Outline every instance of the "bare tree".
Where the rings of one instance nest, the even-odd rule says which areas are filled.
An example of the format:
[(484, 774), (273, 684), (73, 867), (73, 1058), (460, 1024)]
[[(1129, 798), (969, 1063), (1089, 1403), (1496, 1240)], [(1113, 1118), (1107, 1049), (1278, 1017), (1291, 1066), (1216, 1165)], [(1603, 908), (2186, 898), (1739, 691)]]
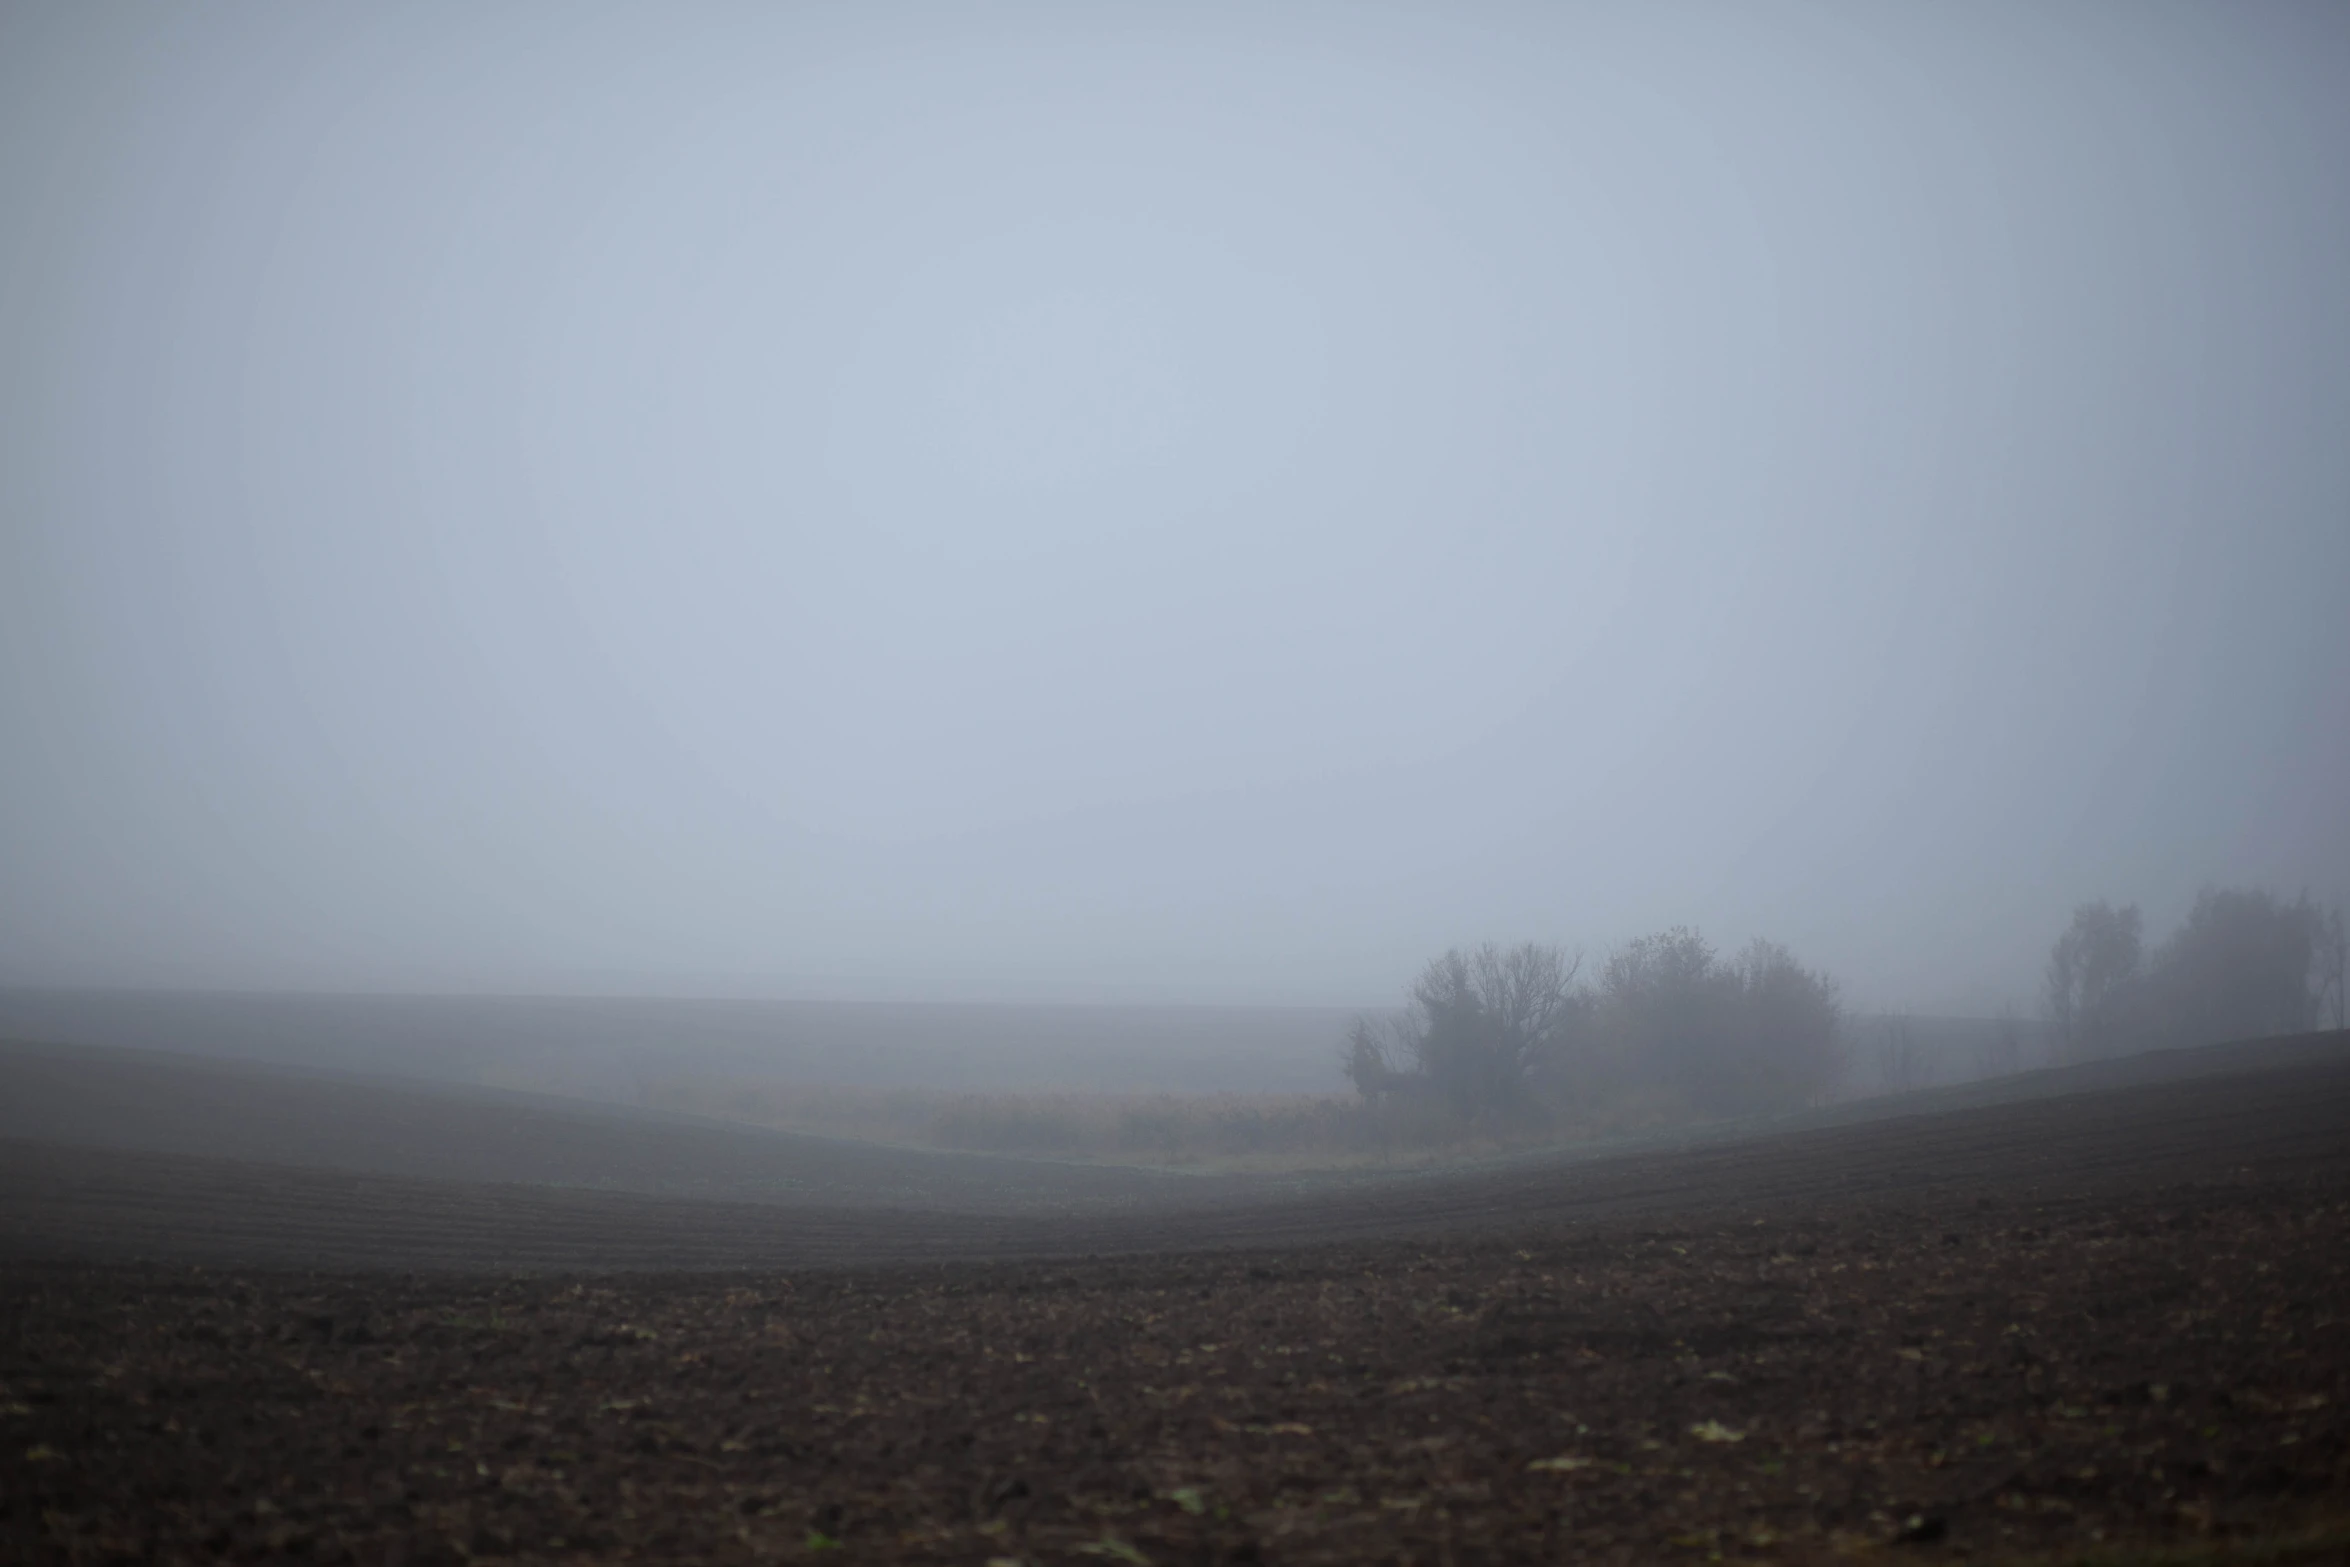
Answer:
[[(1427, 1089), (1441, 1094), (1464, 1119), (1490, 1122), (1530, 1109), (1529, 1080), (1560, 1045), (1582, 1002), (1575, 983), (1581, 960), (1558, 947), (1531, 942), (1507, 949), (1489, 943), (1473, 951), (1453, 950), (1430, 963), (1414, 986), (1408, 1007), (1399, 1018), (1357, 1018), (1349, 1030), (1347, 1071), (1366, 1099)], [(1399, 1070), (1398, 1061), (1409, 1058), (1412, 1071)]]
[(2063, 1058), (2075, 1061), (2112, 1053), (2127, 1035), (2142, 1044), (2199, 1045), (2296, 1033), (2343, 1016), (2345, 949), (2340, 910), (2322, 910), (2305, 894), (2290, 903), (2266, 891), (2207, 887), (2199, 894), (2184, 923), (2149, 955), (2143, 953), (2138, 910), (2099, 903), (2083, 905), (2051, 952), (2044, 994)]
[(1611, 954), (1601, 975), (1600, 992), (1620, 1052), (1646, 1075), (1671, 1086), (1708, 1111), (1734, 1112), (1737, 1093), (1718, 1070), (1736, 1001), (1736, 978), (1719, 962), (1711, 945), (1693, 928), (1676, 927), (1626, 943)]
[(1733, 962), (1723, 962), (1695, 930), (1675, 928), (1629, 943), (1612, 954), (1601, 975), (1599, 1021), (1619, 1056), (1652, 1085), (1669, 1090), (1700, 1114), (1738, 1115), (1796, 1108), (1824, 1097), (1843, 1070), (1841, 1011), (1833, 981), (1801, 965), (1783, 946), (1757, 939)]
[(1743, 1110), (1771, 1110), (1816, 1103), (1826, 1096), (1845, 1069), (1841, 1048), (1842, 1010), (1834, 983), (1823, 973), (1806, 968), (1783, 946), (1757, 938), (1731, 969), (1735, 995), (1726, 1078), (1734, 1085)]
[(1424, 969), (1401, 1015), (1355, 1018), (1346, 1038), (1345, 1069), (1366, 1100), (1381, 1102), (1416, 1094), (1440, 1097), (1458, 1117), (1473, 1124), (1561, 1116), (1586, 1119), (1631, 1102), (1703, 1115), (1768, 1113), (1821, 1101), (1844, 1070), (1842, 1012), (1834, 983), (1776, 944), (1757, 940), (1733, 962), (1722, 962), (1698, 933), (1678, 927), (1628, 944), (1611, 955), (1596, 989), (1577, 986), (1581, 960), (1557, 946), (1537, 944), (1449, 951)]
[(2099, 902), (2078, 906), (2071, 925), (2053, 946), (2045, 981), (2045, 1002), (2066, 1060), (2078, 1061), (2109, 1052), (2116, 1044), (2130, 992), (2139, 975), (2143, 946), (2141, 917), (2135, 905), (2118, 908)]
[(2261, 890), (2206, 888), (2199, 894), (2183, 925), (2154, 952), (2147, 978), (2148, 1004), (2158, 1031), (2176, 1044), (2197, 1044), (2289, 1034), (2315, 1027), (2323, 1009), (2332, 936), (2331, 921), (2305, 894), (2291, 903)]

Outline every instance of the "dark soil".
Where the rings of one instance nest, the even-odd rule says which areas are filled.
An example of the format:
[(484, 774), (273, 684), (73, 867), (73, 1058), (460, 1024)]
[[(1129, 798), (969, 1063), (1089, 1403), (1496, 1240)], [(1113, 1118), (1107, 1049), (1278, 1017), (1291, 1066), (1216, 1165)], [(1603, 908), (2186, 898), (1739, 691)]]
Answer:
[[(482, 1559), (1154, 1562), (1807, 1561), (1861, 1551), (1897, 1559), (2350, 1560), (2350, 1072), (2336, 1064), (1810, 1133), (1750, 1145), (1344, 1193), (1309, 1204), (1059, 1220), (864, 1213), (823, 1233), (758, 1231), (790, 1210), (336, 1177), (272, 1219), (215, 1207), (224, 1168), (265, 1187), (267, 1167), (126, 1161), (107, 1207), (66, 1210), (130, 1227), (87, 1234), (84, 1259), (150, 1246), (176, 1224), (183, 1255), (276, 1258), (341, 1216), (348, 1257), (401, 1255), (380, 1240), (472, 1212), (475, 1269), (531, 1222), (570, 1225), (526, 1261), (590, 1256), (598, 1218), (616, 1223), (610, 1256), (643, 1257), (659, 1224), (704, 1216), (697, 1255), (802, 1250), (803, 1263), (740, 1272), (461, 1274), (74, 1260), (53, 1219), (73, 1153), (21, 1143), (0, 1183), (0, 1453), (0, 1560)], [(381, 1205), (437, 1193), (447, 1207), (418, 1214)]]
[(429, 1562), (475, 1558), (840, 1559), (931, 1561), (1424, 1561), (1798, 1559), (1909, 1540), (1934, 1558), (2297, 1529), (2350, 1496), (2350, 1337), (2342, 1324), (2350, 1201), (2344, 1184), (2279, 1182), (2093, 1202), (1960, 1204), (1786, 1214), (1735, 1225), (1616, 1225), (1461, 1244), (1338, 1246), (1255, 1260), (1231, 1255), (723, 1278), (689, 1275), (484, 1281), (25, 1266), (0, 1280), (9, 1337), (0, 1354), (0, 1554), (19, 1559), (308, 1559)]

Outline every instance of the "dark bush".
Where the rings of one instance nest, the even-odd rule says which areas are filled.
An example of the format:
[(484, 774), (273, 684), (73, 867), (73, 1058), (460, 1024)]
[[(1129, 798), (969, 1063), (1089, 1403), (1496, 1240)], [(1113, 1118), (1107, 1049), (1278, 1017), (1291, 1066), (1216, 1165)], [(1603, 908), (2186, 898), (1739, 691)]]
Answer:
[(1804, 968), (1785, 947), (1759, 939), (1750, 944), (1732, 970), (1733, 1001), (1727, 1050), (1715, 1078), (1741, 1107), (1756, 1110), (1782, 1110), (1817, 1103), (1831, 1091), (1844, 1068), (1839, 1039), (1841, 1012), (1834, 983), (1821, 973)]
[(1611, 957), (1602, 975), (1600, 1030), (1615, 1036), (1612, 1057), (1630, 1064), (1632, 1072), (1660, 1083), (1700, 1114), (1721, 1115), (1779, 1111), (1815, 1102), (1830, 1090), (1843, 1067), (1838, 1041), (1840, 1014), (1832, 981), (1801, 966), (1783, 946), (1756, 940), (1735, 963), (1723, 963), (1697, 932), (1677, 928), (1632, 942)]
[[(1586, 1003), (1573, 984), (1580, 962), (1555, 946), (1530, 943), (1506, 950), (1490, 943), (1470, 953), (1456, 948), (1427, 965), (1402, 1016), (1385, 1020), (1357, 1019), (1349, 1034), (1348, 1073), (1367, 1099), (1430, 1093), (1441, 1097), (1454, 1114), (1473, 1125), (1523, 1120), (1538, 1109), (1529, 1087), (1540, 1065), (1561, 1053), (1565, 1036)], [(1409, 1059), (1413, 1070), (1399, 1070), (1397, 1058)]]

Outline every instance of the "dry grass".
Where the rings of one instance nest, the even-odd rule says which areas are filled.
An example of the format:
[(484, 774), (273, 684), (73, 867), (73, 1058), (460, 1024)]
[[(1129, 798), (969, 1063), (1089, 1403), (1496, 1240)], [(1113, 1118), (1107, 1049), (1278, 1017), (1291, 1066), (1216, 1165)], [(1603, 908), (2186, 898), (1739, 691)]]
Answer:
[(1213, 1172), (1266, 1172), (1433, 1164), (1536, 1146), (1627, 1135), (1688, 1118), (1679, 1105), (1628, 1099), (1572, 1121), (1553, 1116), (1506, 1129), (1471, 1125), (1434, 1100), (1402, 1098), (1372, 1103), (1347, 1095), (1119, 1093), (1052, 1091), (988, 1093), (817, 1085), (766, 1079), (716, 1079), (679, 1076), (639, 1082), (636, 1100), (646, 1107), (806, 1133), (902, 1146)]
[(639, 1084), (639, 1101), (650, 1108), (692, 1113), (793, 1131), (906, 1146), (1189, 1169), (1277, 1169), (1387, 1162), (1459, 1150), (1479, 1140), (1431, 1106), (1367, 1106), (1349, 1096), (1139, 1093), (1060, 1091), (980, 1093), (810, 1085), (779, 1081), (671, 1078)]

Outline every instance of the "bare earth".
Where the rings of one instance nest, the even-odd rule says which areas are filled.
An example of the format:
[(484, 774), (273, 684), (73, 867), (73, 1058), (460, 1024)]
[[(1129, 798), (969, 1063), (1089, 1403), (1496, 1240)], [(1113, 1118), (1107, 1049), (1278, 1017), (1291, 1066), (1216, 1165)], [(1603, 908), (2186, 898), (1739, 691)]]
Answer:
[[(69, 1056), (0, 1050), (0, 1559), (767, 1559), (1122, 1562), (1933, 1559), (2350, 1560), (2350, 1037), (2044, 1081), (2033, 1097), (1596, 1160), (1534, 1160), (1448, 1177), (1226, 1184), (990, 1160), (952, 1169), (820, 1141), (606, 1117), (607, 1169), (581, 1116), (542, 1102), (430, 1099), (322, 1080), (215, 1088), (213, 1132), (97, 1112), (203, 1091), (141, 1056)], [(187, 1145), (300, 1110), (269, 1163)], [(402, 1134), (364, 1137), (372, 1099)]]

